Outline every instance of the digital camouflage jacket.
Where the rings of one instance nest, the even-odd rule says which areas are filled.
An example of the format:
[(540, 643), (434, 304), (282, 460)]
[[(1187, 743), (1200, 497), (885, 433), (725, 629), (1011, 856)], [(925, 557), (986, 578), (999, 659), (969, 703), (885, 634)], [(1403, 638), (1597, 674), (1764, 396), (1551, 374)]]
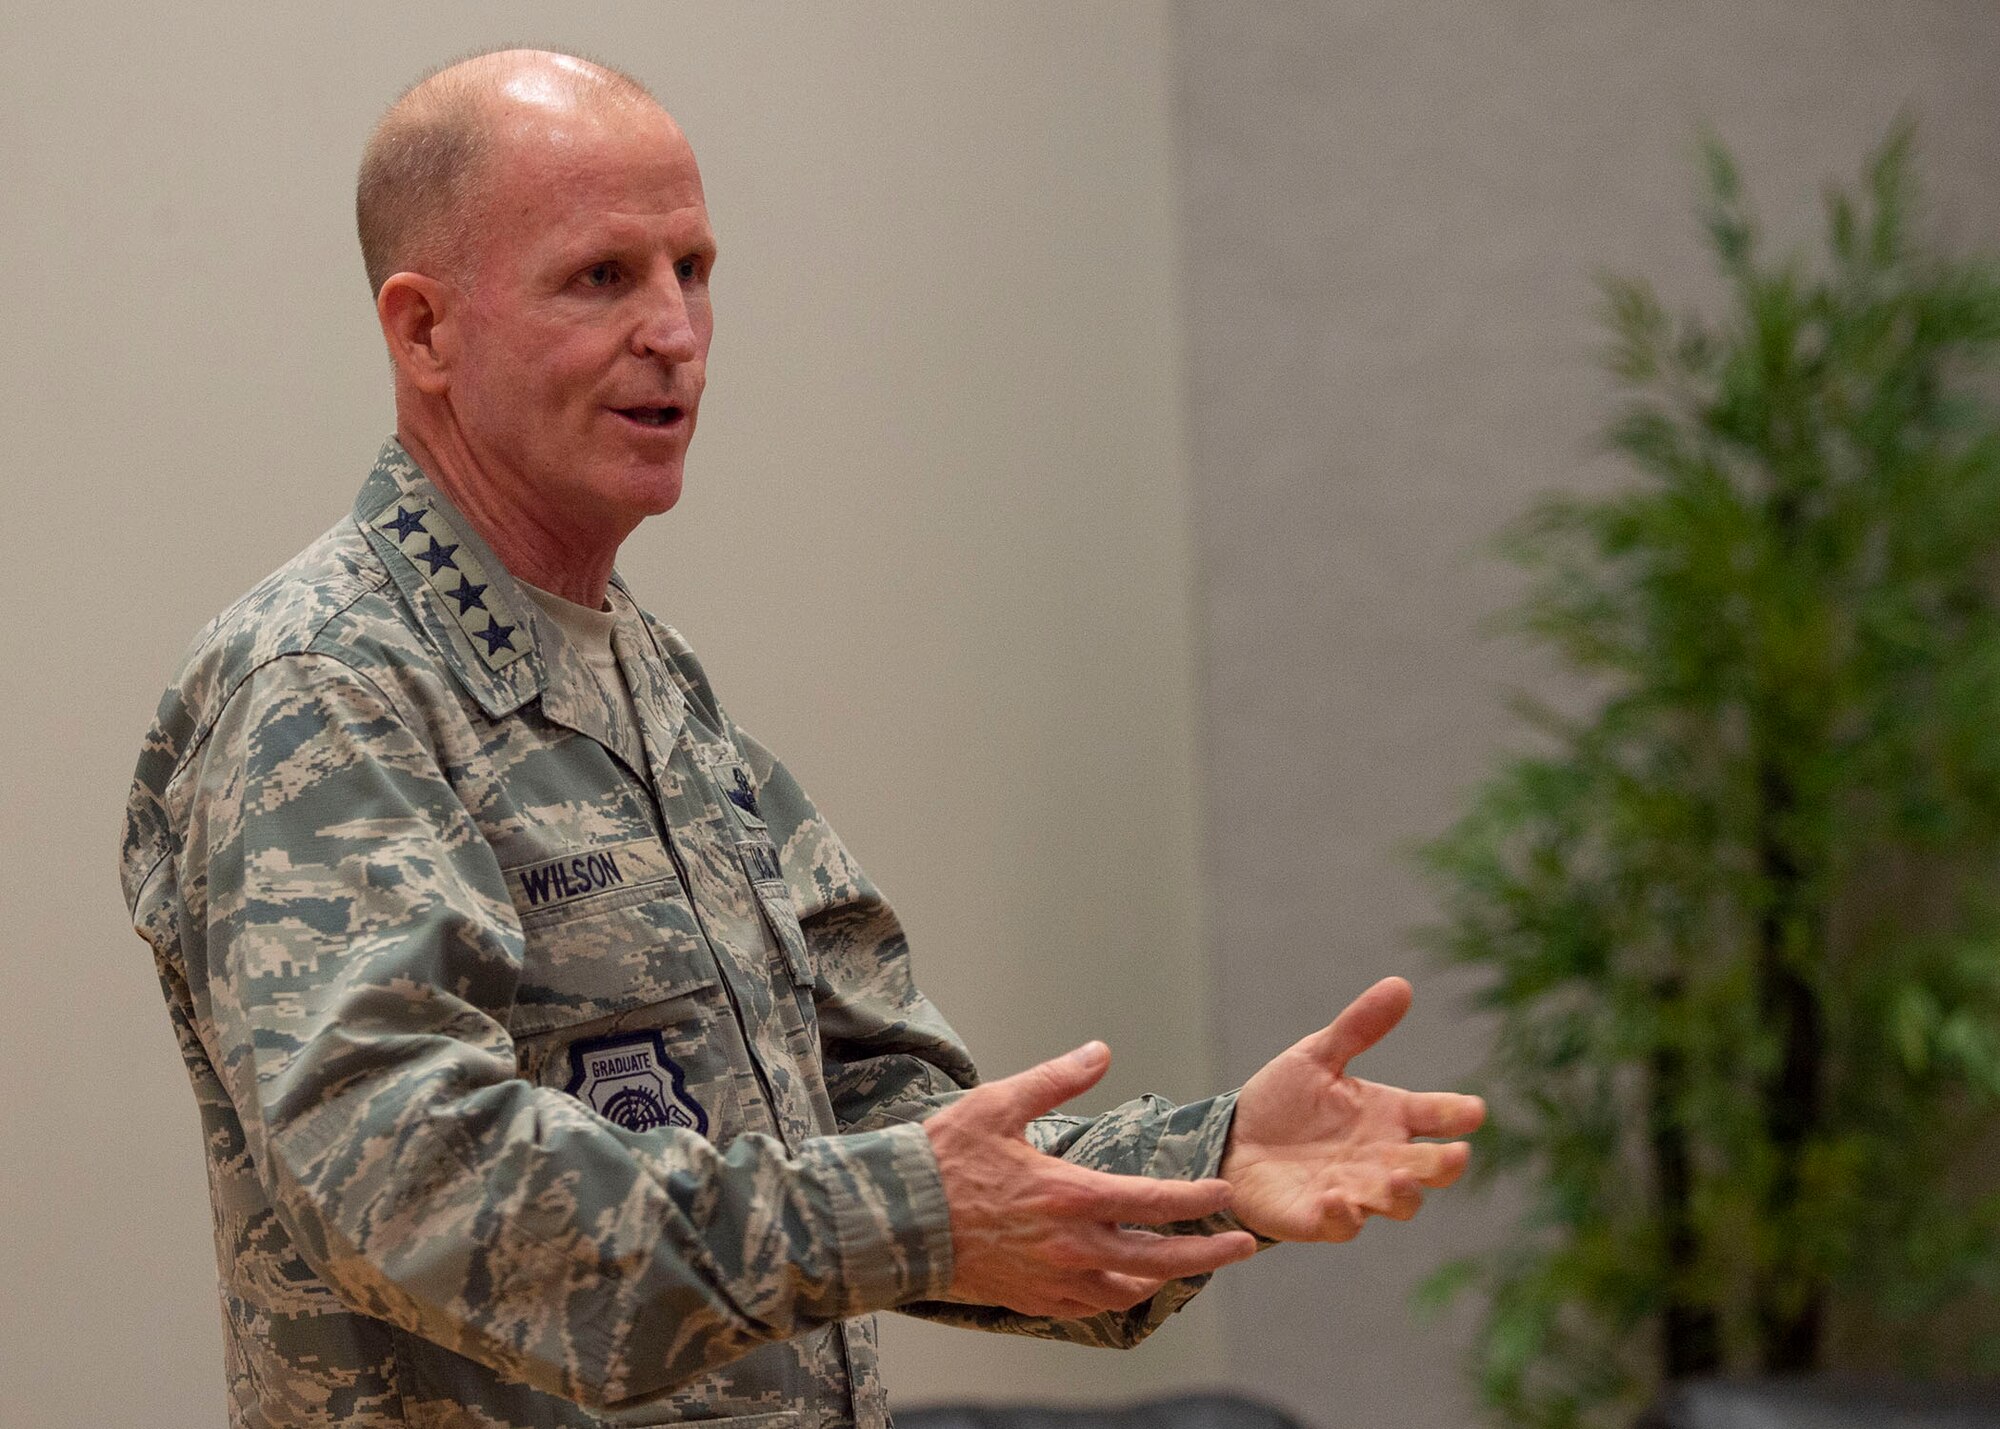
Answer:
[[(681, 637), (621, 596), (614, 644), (639, 727), (396, 442), (389, 442), (349, 516), (212, 623), (189, 652), (142, 747), (123, 842), (123, 884), (136, 928), (150, 945), (202, 1117), (221, 1280), (231, 1423), (240, 1426), (463, 1426), (493, 1429), (696, 1421), (747, 1426), (885, 1425), (871, 1313), (891, 1307), (961, 1323), (1112, 1345), (1136, 1342), (1196, 1291), (1179, 1281), (1131, 1312), (1063, 1323), (938, 1302), (953, 1268), (947, 1207), (921, 1118), (976, 1079), (964, 1046), (914, 983), (897, 919), (786, 770), (727, 718)], [(1180, 1108), (1145, 1098), (1096, 1119), (1044, 1118), (1031, 1131), (1041, 1148), (1108, 1169), (1179, 1178), (1214, 1174), (1234, 1104), (1231, 1096)]]

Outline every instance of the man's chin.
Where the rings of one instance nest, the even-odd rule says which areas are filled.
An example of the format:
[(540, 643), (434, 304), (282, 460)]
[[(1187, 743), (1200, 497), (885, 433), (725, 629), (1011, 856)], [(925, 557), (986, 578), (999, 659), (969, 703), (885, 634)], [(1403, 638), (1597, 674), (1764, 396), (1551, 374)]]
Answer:
[(677, 464), (669, 469), (645, 469), (630, 474), (621, 493), (623, 501), (635, 519), (644, 519), (666, 513), (677, 504), (682, 493), (683, 476), (681, 467)]
[(678, 503), (682, 490), (682, 469), (678, 460), (671, 462), (603, 461), (552, 475), (541, 490), (552, 529), (616, 532), (620, 539), (647, 518), (668, 512)]
[(646, 515), (653, 516), (666, 513), (677, 504), (682, 493), (683, 480), (681, 471), (677, 468), (669, 475), (663, 476), (648, 483), (642, 488), (643, 496), (642, 502)]

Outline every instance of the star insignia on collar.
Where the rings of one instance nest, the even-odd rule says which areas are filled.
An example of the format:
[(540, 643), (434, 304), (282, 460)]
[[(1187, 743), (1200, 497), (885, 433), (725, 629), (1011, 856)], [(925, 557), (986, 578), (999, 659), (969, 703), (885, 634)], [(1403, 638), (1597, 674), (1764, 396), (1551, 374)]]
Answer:
[(429, 549), (415, 554), (416, 558), (425, 561), (429, 566), (431, 575), (435, 575), (444, 567), (458, 568), (452, 554), (458, 549), (458, 545), (442, 546), (433, 535)]
[(418, 533), (428, 534), (423, 524), (423, 512), (419, 511), (414, 513), (399, 505), (396, 516), (385, 524), (396, 531), (398, 543), (406, 540), (412, 535)]
[(484, 584), (474, 586), (462, 572), (458, 588), (443, 593), (459, 602), (459, 614), (464, 615), (474, 608), (484, 609), (483, 592), (490, 587)]
[(487, 628), (473, 633), (487, 642), (487, 654), (492, 655), (496, 654), (502, 649), (513, 650), (512, 634), (518, 627), (514, 625), (501, 625), (489, 612), (489, 623)]

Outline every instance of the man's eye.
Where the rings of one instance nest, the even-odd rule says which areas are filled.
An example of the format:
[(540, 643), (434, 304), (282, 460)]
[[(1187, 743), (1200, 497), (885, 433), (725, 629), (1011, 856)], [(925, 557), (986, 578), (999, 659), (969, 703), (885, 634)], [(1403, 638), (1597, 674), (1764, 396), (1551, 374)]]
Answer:
[(699, 274), (700, 268), (699, 260), (694, 257), (686, 257), (676, 263), (675, 270), (678, 277), (682, 282), (694, 280)]
[(618, 280), (619, 274), (618, 264), (610, 262), (601, 262), (586, 268), (580, 276), (584, 284), (589, 287), (599, 288), (611, 286)]

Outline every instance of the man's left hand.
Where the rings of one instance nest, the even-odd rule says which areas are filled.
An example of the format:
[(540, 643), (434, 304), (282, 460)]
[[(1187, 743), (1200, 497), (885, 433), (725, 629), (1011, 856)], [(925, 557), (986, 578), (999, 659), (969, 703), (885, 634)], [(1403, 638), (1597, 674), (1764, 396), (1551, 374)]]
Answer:
[(1220, 1175), (1233, 1186), (1232, 1210), (1241, 1224), (1270, 1240), (1344, 1242), (1357, 1235), (1369, 1214), (1409, 1220), (1421, 1205), (1423, 1189), (1447, 1186), (1463, 1174), (1471, 1149), (1462, 1140), (1445, 1144), (1416, 1138), (1465, 1136), (1484, 1121), (1485, 1103), (1475, 1096), (1444, 1092), (1418, 1093), (1348, 1076), (1347, 1063), (1398, 1024), (1413, 998), (1410, 983), (1392, 976), (1373, 985), (1325, 1027), (1290, 1047), (1259, 1070), (1241, 1090)]

